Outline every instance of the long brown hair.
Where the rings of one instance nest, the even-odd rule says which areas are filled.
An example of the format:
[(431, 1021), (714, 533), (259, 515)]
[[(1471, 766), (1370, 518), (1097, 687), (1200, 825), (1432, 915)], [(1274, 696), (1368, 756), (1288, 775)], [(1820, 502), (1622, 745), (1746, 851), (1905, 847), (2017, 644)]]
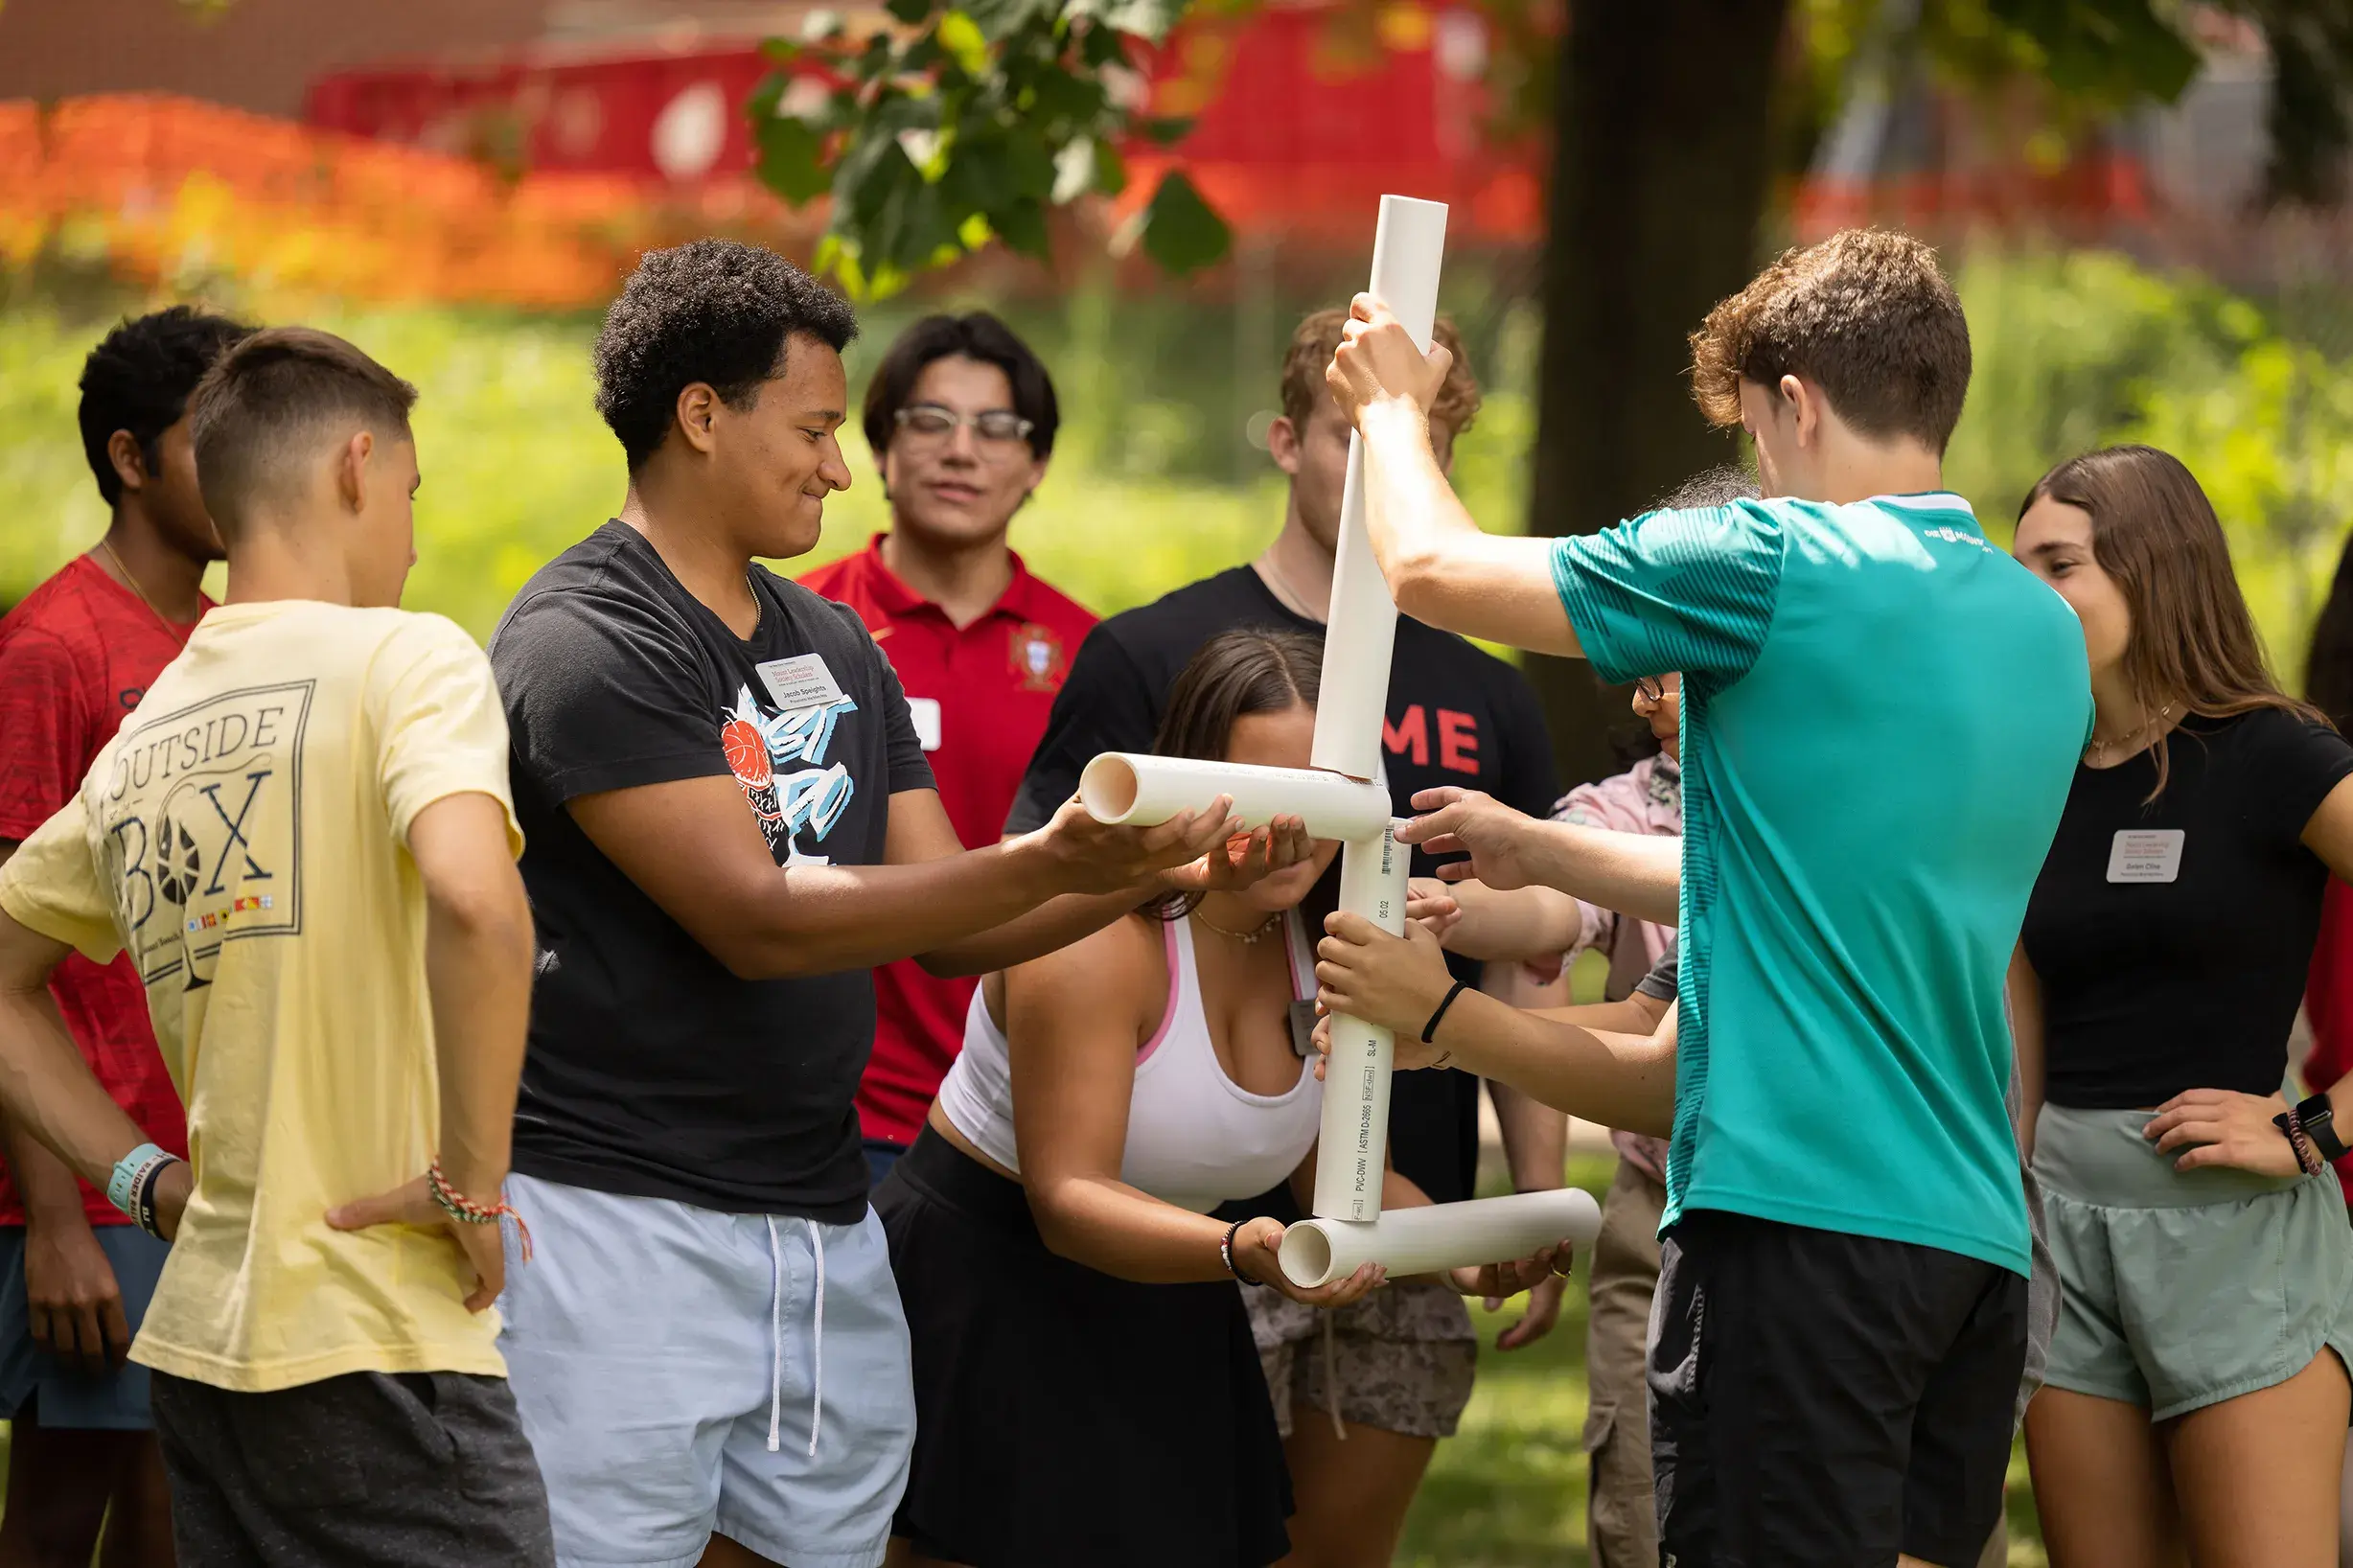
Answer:
[[(1153, 754), (1223, 761), (1234, 722), (1248, 715), (1282, 712), (1302, 703), (1312, 708), (1320, 696), (1321, 640), (1297, 633), (1245, 630), (1223, 633), (1204, 644), (1176, 679), (1154, 739)], [(1200, 894), (1172, 893), (1149, 902), (1138, 911), (1151, 918), (1169, 922), (1185, 918), (1200, 902)]]
[[(2203, 491), (2184, 465), (2167, 452), (2143, 445), (2124, 445), (2090, 452), (2060, 463), (2039, 481), (2020, 507), (2020, 516), (2043, 498), (2081, 508), (2090, 517), (2094, 559), (2122, 590), (2132, 624), (2122, 664), (2134, 696), (2146, 715), (2171, 704), (2183, 715), (2224, 718), (2271, 707), (2325, 724), (2318, 710), (2282, 693), (2272, 672), (2235, 575), (2226, 536)], [(2149, 798), (2161, 795), (2169, 778), (2169, 737), (2156, 742), (2157, 783)]]

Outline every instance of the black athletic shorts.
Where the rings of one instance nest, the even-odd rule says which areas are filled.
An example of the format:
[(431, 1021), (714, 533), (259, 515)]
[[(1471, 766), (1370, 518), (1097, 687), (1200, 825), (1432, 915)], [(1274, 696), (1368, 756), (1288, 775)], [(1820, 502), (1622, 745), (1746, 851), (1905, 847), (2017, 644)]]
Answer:
[(1706, 1211), (1685, 1214), (1664, 1237), (1649, 1369), (1656, 1499), (1666, 1568), (1891, 1568), (1899, 1552), (1950, 1568), (1974, 1564), (1999, 1517), (2026, 1344), (2026, 1280), (2007, 1269), (1943, 1250)]

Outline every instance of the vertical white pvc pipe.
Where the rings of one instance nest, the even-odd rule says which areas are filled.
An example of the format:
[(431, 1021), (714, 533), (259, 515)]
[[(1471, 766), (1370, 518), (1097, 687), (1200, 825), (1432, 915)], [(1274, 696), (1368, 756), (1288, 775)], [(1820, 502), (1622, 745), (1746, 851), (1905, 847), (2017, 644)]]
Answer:
[[(1391, 1031), (1344, 1015), (1333, 1016), (1322, 1105), (1313, 1213), (1324, 1220), (1370, 1221), (1380, 1217), (1395, 1041)], [(1364, 916), (1392, 935), (1403, 934), (1411, 850), (1396, 841), (1394, 821), (1380, 836), (1345, 844), (1339, 908)]]
[[(1311, 760), (1314, 766), (1366, 781), (1376, 777), (1395, 634), (1396, 609), (1371, 547), (1364, 518), (1361, 439), (1351, 432)], [(1447, 216), (1446, 205), (1397, 196), (1381, 197), (1369, 292), (1394, 311), (1425, 352), (1431, 343)]]

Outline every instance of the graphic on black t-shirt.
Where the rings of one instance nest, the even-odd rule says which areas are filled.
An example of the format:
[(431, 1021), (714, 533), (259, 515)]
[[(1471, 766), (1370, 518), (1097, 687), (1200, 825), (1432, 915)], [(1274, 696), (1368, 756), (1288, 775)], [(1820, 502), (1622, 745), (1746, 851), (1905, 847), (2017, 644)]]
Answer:
[(750, 805), (771, 849), (782, 864), (829, 865), (826, 855), (801, 850), (796, 840), (805, 831), (813, 843), (822, 844), (855, 797), (858, 783), (842, 761), (827, 763), (828, 749), (840, 719), (859, 708), (849, 697), (778, 712), (757, 702), (749, 683), (739, 686), (734, 707), (722, 715), (719, 733), (727, 765)]

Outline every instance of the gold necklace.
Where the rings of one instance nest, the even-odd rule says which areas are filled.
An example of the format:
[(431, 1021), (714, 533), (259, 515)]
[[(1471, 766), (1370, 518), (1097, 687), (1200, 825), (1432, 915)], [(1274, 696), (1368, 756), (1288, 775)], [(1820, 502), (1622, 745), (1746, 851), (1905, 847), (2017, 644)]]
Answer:
[(146, 591), (106, 540), (103, 537), (98, 545), (135, 595), (167, 628), (176, 632), (181, 625), (165, 614)]
[(2104, 764), (2129, 742), (2138, 742), (2163, 725), (2173, 712), (2174, 703), (2167, 703), (2152, 718), (2135, 729), (2112, 741), (2103, 742), (2095, 740), (2086, 746), (2085, 760), (2096, 767)]
[(1255, 945), (1282, 918), (1280, 911), (1270, 914), (1257, 926), (1248, 933), (1234, 931), (1216, 924), (1200, 913), (1196, 908), (1191, 916), (1193, 921), (1212, 932), (1247, 945)]

